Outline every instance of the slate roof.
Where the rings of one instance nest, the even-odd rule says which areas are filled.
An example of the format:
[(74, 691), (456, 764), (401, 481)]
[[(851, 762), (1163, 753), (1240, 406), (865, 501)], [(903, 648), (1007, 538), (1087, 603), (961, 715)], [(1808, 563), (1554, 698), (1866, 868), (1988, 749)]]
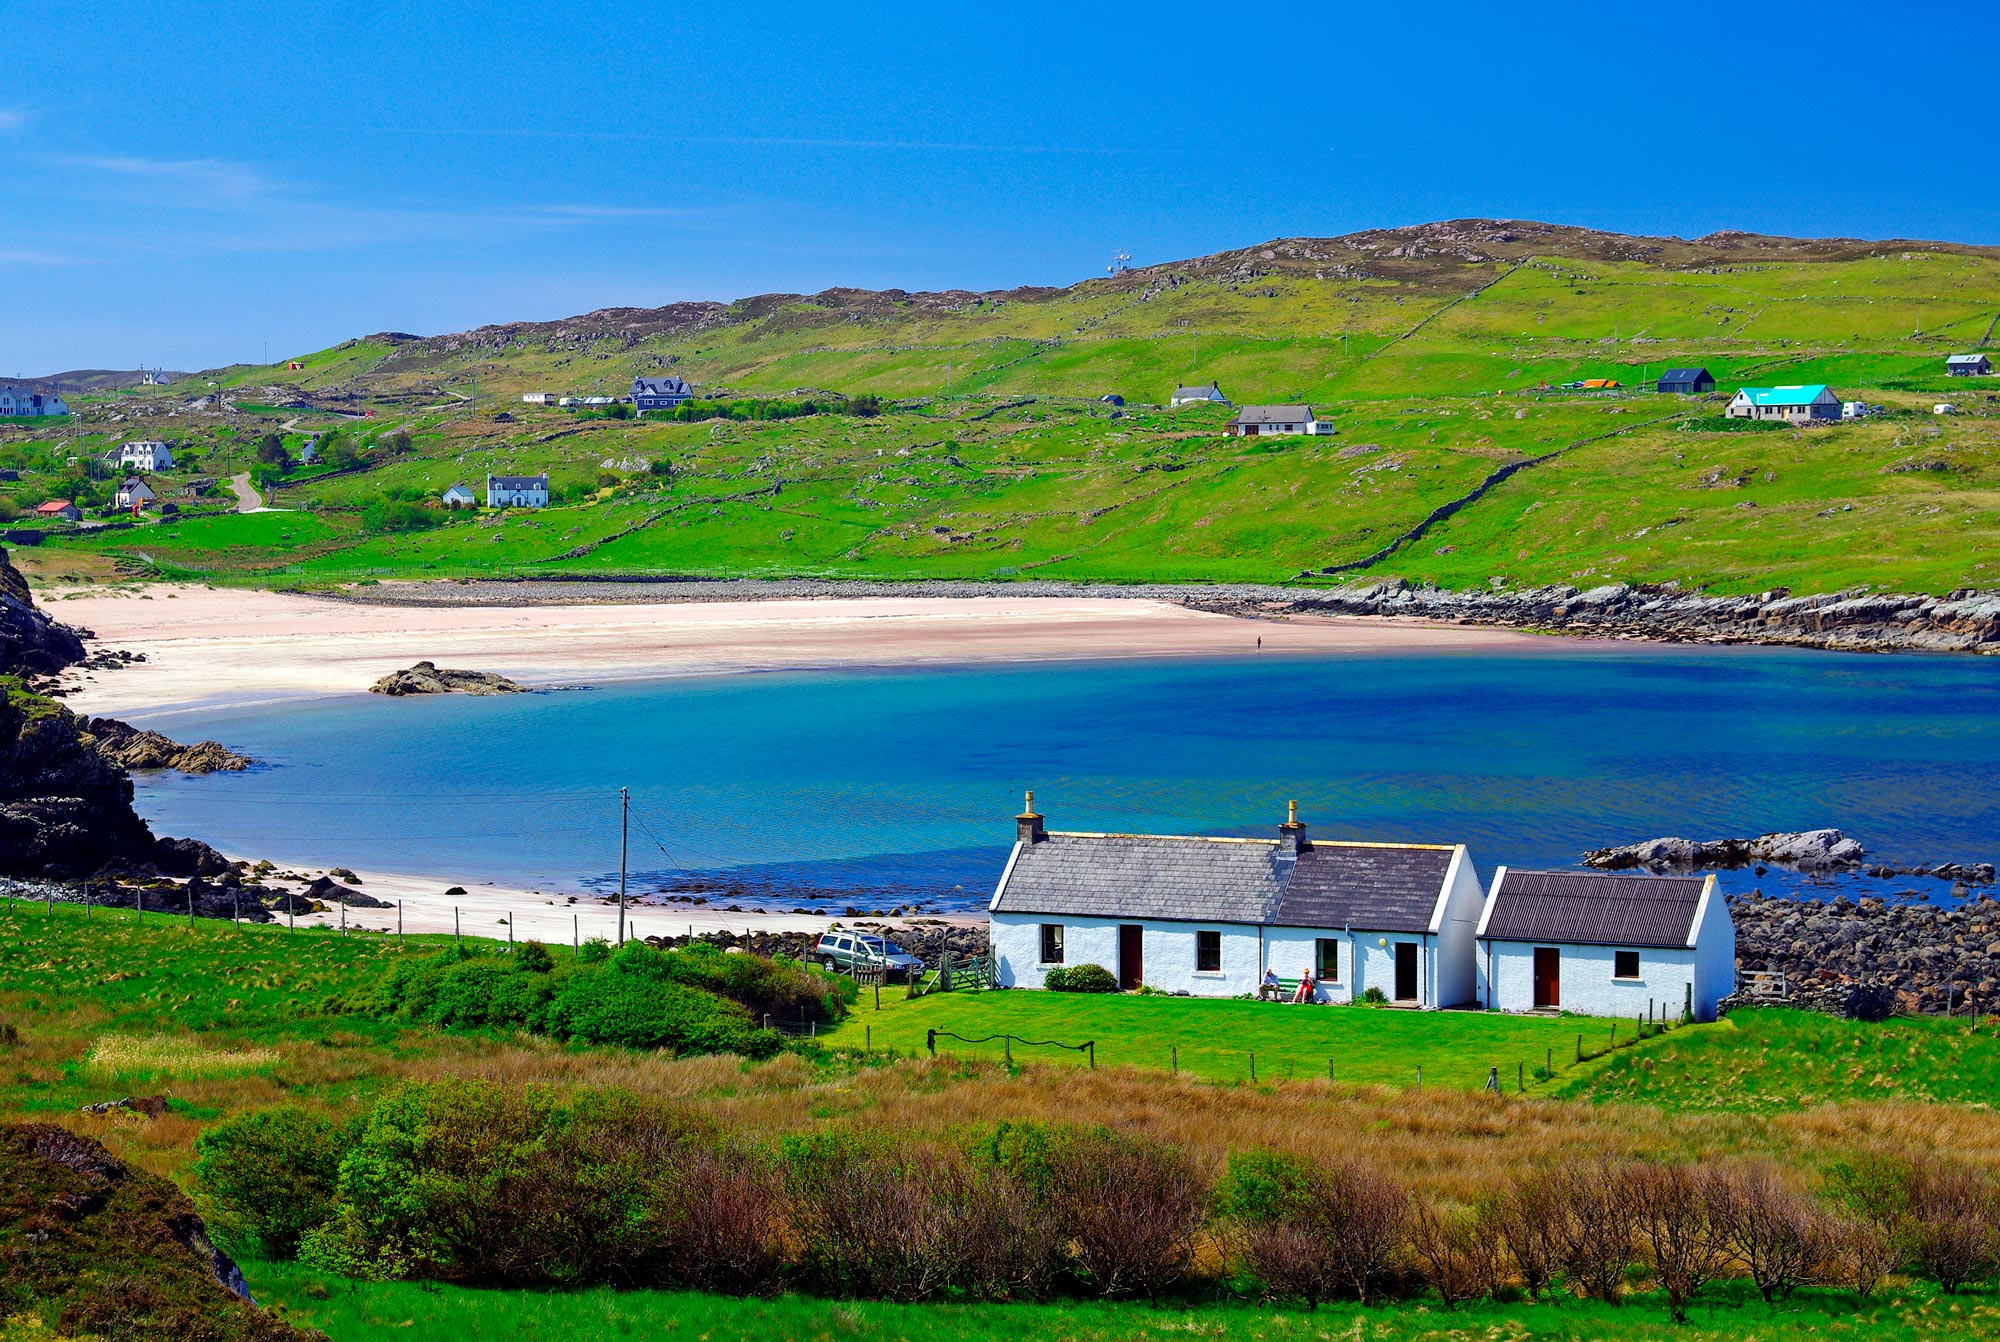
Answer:
[(690, 397), (691, 393), (689, 386), (682, 377), (676, 375), (665, 377), (652, 377), (634, 376), (631, 391), (631, 395)]
[(1766, 406), (1810, 405), (1829, 392), (1826, 384), (1813, 384), (1762, 388), (1745, 387), (1740, 389), (1738, 394), (1747, 398), (1755, 406)]
[(1282, 888), (1281, 869), (1292, 866), (1291, 858), (1280, 859), (1277, 841), (1051, 832), (1045, 841), (1022, 847), (994, 903), (992, 912), (1061, 914), (1075, 916), (1250, 923), (1264, 922), (1277, 904)]
[(1294, 859), (1274, 840), (1051, 832), (1045, 841), (1021, 847), (991, 906), (991, 913), (1052, 915), (1421, 932), (1427, 929), (1454, 851), (1451, 847), (1314, 842)]
[(1310, 406), (1300, 405), (1261, 405), (1242, 407), (1231, 423), (1244, 424), (1291, 423), (1309, 423), (1315, 419)]
[(1705, 380), (1713, 382), (1713, 377), (1704, 366), (1691, 368), (1675, 368), (1667, 370), (1658, 381), (1663, 384), (1696, 383)]
[(533, 476), (513, 476), (491, 475), (487, 477), (488, 487), (515, 490), (540, 488), (547, 489), (548, 479), (546, 473)]
[(1176, 388), (1173, 399), (1178, 400), (1191, 400), (1200, 399), (1204, 400), (1225, 401), (1226, 397), (1221, 392), (1218, 384), (1210, 384), (1199, 387), (1181, 386)]
[(1455, 850), (1448, 846), (1315, 843), (1302, 852), (1291, 880), (1270, 923), (1283, 926), (1327, 928), (1350, 927), (1389, 932), (1422, 932), (1428, 929)]
[(1480, 934), (1482, 939), (1636, 947), (1687, 948), (1696, 915), (1711, 878), (1517, 871), (1504, 870), (1484, 917)]

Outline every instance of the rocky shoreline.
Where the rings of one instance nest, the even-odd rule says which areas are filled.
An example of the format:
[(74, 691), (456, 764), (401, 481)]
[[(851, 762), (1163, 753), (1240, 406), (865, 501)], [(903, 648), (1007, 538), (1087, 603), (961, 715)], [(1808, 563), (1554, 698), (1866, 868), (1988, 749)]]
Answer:
[(1791, 1004), (1866, 1018), (1900, 1012), (1934, 1014), (2000, 1011), (2000, 902), (1985, 896), (1948, 909), (1921, 902), (1839, 898), (1821, 903), (1753, 894), (1730, 902), (1737, 933), (1739, 993), (1732, 1005), (1754, 1005), (1760, 1000), (1750, 992), (1750, 976), (1758, 972), (1784, 974)]
[(369, 604), (415, 606), (613, 604), (886, 597), (904, 598), (1006, 596), (1156, 600), (1246, 618), (1340, 615), (1421, 620), (1603, 638), (1710, 644), (1768, 644), (1841, 650), (2000, 653), (2000, 592), (1960, 589), (1943, 597), (1864, 590), (1795, 596), (1786, 587), (1745, 596), (1710, 596), (1673, 586), (1617, 583), (1582, 589), (1567, 585), (1459, 590), (1413, 585), (1399, 578), (1365, 580), (1337, 585), (1239, 584), (1125, 584), (1034, 581), (885, 581), (804, 579), (736, 580), (609, 577), (384, 584), (332, 593), (331, 599)]

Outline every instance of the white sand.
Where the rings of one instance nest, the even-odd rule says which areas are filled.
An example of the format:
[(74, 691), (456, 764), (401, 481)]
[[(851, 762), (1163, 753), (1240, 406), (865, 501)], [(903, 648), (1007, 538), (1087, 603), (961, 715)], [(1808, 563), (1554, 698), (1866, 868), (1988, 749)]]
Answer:
[(41, 596), (53, 616), (96, 632), (101, 646), (144, 654), (147, 662), (115, 671), (72, 674), (71, 707), (93, 714), (157, 713), (317, 695), (359, 693), (387, 673), (427, 658), (441, 666), (497, 672), (532, 686), (765, 669), (963, 663), (1018, 660), (1251, 654), (1261, 637), (1265, 654), (1524, 647), (1542, 642), (1533, 636), (1502, 630), (1353, 617), (1246, 620), (1151, 600), (1020, 597), (930, 598), (846, 598), (729, 602), (471, 607), (377, 606), (280, 593), (153, 585), (134, 590)]

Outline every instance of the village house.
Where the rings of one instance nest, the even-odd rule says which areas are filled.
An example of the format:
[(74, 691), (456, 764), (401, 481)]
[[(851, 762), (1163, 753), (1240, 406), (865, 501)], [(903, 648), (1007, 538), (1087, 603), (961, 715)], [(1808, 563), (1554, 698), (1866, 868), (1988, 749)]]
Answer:
[(1987, 356), (1982, 353), (1950, 355), (1946, 361), (1947, 374), (1954, 376), (1984, 376), (1991, 374), (1991, 365)]
[(81, 521), (82, 513), (71, 500), (57, 499), (41, 503), (35, 510), (35, 516), (41, 520), (65, 520), (73, 522)]
[(1294, 806), (1276, 839), (1049, 832), (1029, 793), (1014, 847), (988, 910), (996, 980), (1009, 987), (1040, 988), (1053, 968), (1097, 963), (1115, 975), (1123, 989), (1145, 986), (1197, 996), (1231, 997), (1257, 993), (1267, 971), (1295, 986), (1306, 970), (1316, 979), (1313, 1001), (1346, 1003), (1376, 988), (1390, 1002), (1428, 1008), (1466, 1004), (1475, 1000), (1474, 938), (1482, 891), (1465, 846), (1308, 840)]
[(545, 473), (533, 476), (498, 476), (489, 474), (486, 478), (486, 506), (490, 508), (511, 507), (541, 508), (547, 506), (549, 501), (548, 477)]
[(662, 377), (634, 376), (630, 393), (633, 405), (638, 412), (671, 410), (693, 398), (692, 388), (681, 376), (675, 375)]
[(144, 480), (136, 478), (127, 478), (120, 486), (114, 497), (115, 505), (120, 508), (131, 508), (156, 501), (157, 496)]
[(1479, 1000), (1490, 1009), (1513, 1012), (1550, 1011), (1629, 1018), (1647, 1015), (1714, 1021), (1717, 1003), (1735, 990), (1735, 931), (1725, 898), (1715, 889), (1714, 875), (1679, 877), (1602, 873), (1518, 871), (1498, 868), (1478, 925)]
[(477, 506), (477, 498), (473, 491), (461, 484), (455, 484), (443, 492), (441, 500), (444, 506), (454, 508)]
[(0, 416), (17, 417), (30, 417), (64, 415), (69, 413), (66, 403), (55, 392), (41, 392), (17, 385), (0, 385)]
[(1705, 367), (1668, 369), (1655, 385), (1659, 394), (1704, 395), (1714, 390), (1716, 384), (1714, 378)]
[(1217, 384), (1212, 383), (1205, 386), (1196, 387), (1178, 386), (1170, 399), (1170, 407), (1176, 407), (1192, 404), (1211, 404), (1230, 405), (1230, 401)]
[(1832, 421), (1841, 418), (1841, 400), (1823, 384), (1740, 388), (1727, 407), (1727, 416), (1737, 418), (1783, 420), (1790, 422)]
[(544, 392), (524, 393), (521, 398), (523, 404), (547, 406), (556, 404), (558, 399), (556, 393)]
[(1317, 418), (1311, 407), (1304, 405), (1260, 405), (1243, 407), (1226, 427), (1226, 432), (1235, 436), (1255, 436), (1279, 434), (1323, 435), (1334, 433), (1333, 422)]
[(119, 449), (118, 465), (128, 471), (155, 473), (170, 469), (174, 463), (171, 450), (166, 442), (155, 440), (133, 440), (122, 443)]

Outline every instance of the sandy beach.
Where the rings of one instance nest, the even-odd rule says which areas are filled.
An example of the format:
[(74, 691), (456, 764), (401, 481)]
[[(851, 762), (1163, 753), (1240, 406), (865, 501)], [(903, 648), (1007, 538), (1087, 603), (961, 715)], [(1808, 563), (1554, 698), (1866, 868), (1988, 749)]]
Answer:
[(1546, 641), (1513, 631), (1358, 617), (1252, 620), (1198, 611), (1162, 600), (1044, 597), (886, 597), (679, 603), (474, 606), (375, 605), (301, 595), (150, 584), (142, 588), (43, 593), (42, 603), (56, 619), (94, 631), (99, 647), (143, 654), (146, 660), (123, 669), (71, 673), (70, 706), (92, 714), (139, 715), (320, 695), (360, 693), (381, 676), (426, 658), (442, 666), (496, 672), (534, 686), (791, 668), (958, 664), (1012, 660), (1242, 655), (1262, 649), (1265, 654), (1528, 647)]

